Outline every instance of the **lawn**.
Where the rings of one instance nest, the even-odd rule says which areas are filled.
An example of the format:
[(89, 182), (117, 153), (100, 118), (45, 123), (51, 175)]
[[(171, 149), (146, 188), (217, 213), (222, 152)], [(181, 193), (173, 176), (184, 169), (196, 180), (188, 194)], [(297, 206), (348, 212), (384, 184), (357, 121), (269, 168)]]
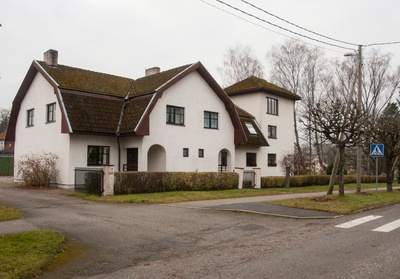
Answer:
[(332, 195), (313, 198), (301, 198), (289, 200), (283, 200), (268, 202), (271, 204), (292, 207), (305, 209), (325, 211), (340, 214), (350, 214), (359, 211), (368, 209), (387, 204), (396, 203), (400, 203), (400, 191), (396, 191), (389, 193), (385, 191), (379, 191), (377, 196), (375, 191), (367, 191), (367, 192), (348, 194), (343, 197), (336, 195)]
[[(53, 262), (59, 253), (63, 250), (64, 244), (64, 236), (58, 232), (44, 230), (42, 231), (35, 231), (12, 234), (0, 235), (0, 278), (28, 278), (35, 277), (41, 273), (43, 269)], [(21, 218), (22, 216), (22, 212), (2, 205), (0, 205), (0, 221), (8, 221)]]
[[(95, 195), (88, 194), (80, 192), (68, 192), (67, 195), (73, 196), (84, 199), (98, 202), (119, 203), (151, 204), (162, 203), (171, 203), (188, 201), (207, 200), (218, 199), (237, 198), (259, 196), (277, 195), (295, 193), (302, 193), (325, 192), (327, 191), (327, 186), (307, 186), (309, 187), (283, 188), (249, 189), (239, 189), (215, 191), (189, 191), (167, 192), (120, 195), (102, 197)], [(347, 191), (356, 189), (356, 184), (348, 184), (344, 186)], [(376, 184), (363, 184), (361, 189), (367, 189), (374, 188)], [(379, 184), (379, 188), (385, 188), (386, 184), (383, 183)], [(397, 184), (393, 186), (398, 186)]]
[(56, 259), (57, 255), (63, 250), (64, 244), (64, 238), (61, 233), (53, 231), (41, 230), (43, 231), (36, 231), (2, 235), (0, 237), (0, 278), (29, 278), (38, 276), (43, 270), (47, 266)]
[(22, 216), (22, 212), (6, 206), (0, 205), (0, 221), (12, 220), (21, 218)]

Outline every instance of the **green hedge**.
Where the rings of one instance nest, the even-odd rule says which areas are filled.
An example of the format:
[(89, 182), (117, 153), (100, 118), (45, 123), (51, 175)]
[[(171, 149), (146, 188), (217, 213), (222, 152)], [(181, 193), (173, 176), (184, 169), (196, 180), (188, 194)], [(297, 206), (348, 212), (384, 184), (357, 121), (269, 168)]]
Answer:
[[(316, 185), (328, 185), (330, 180), (330, 175), (306, 175), (302, 176), (290, 176), (290, 187), (300, 187)], [(281, 188), (285, 187), (285, 176), (272, 176), (268, 177), (261, 177), (261, 188)], [(368, 175), (364, 175), (360, 178), (362, 183), (376, 183), (376, 176)], [(356, 183), (356, 175), (345, 175), (344, 180), (345, 184)], [(386, 183), (386, 176), (378, 176), (378, 183)], [(335, 183), (337, 184), (337, 178)]]
[(217, 190), (238, 189), (239, 177), (237, 173), (225, 172), (144, 172), (116, 172), (115, 177), (114, 192), (116, 195), (121, 194), (146, 193), (174, 191), (198, 191)]

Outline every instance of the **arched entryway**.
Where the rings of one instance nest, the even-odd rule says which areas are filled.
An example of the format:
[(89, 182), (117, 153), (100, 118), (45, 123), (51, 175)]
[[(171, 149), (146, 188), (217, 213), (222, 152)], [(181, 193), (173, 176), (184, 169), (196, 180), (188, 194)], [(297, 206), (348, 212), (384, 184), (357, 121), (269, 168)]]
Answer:
[(228, 149), (223, 149), (219, 152), (218, 161), (218, 171), (223, 172), (230, 172), (231, 170), (231, 155)]
[(166, 152), (164, 148), (160, 145), (154, 145), (149, 148), (148, 152), (147, 161), (147, 170), (150, 171), (166, 171)]

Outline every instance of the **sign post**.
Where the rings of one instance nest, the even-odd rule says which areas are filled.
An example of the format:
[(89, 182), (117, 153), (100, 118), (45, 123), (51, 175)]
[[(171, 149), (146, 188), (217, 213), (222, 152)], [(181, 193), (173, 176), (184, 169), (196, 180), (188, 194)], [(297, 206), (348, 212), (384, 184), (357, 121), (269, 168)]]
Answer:
[(383, 157), (384, 155), (384, 144), (371, 144), (370, 147), (370, 156), (376, 158), (376, 196), (378, 196), (378, 158)]

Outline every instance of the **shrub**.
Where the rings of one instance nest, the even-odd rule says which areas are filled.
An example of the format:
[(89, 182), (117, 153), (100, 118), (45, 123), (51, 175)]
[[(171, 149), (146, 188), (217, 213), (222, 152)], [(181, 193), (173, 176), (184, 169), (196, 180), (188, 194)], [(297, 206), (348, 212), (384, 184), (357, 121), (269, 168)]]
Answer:
[(33, 187), (49, 187), (51, 183), (56, 183), (57, 181), (59, 172), (57, 166), (58, 156), (54, 154), (50, 153), (44, 153), (40, 154), (35, 154), (25, 155), (20, 158), (17, 162), (17, 175), (20, 176), (25, 185)]
[(120, 172), (115, 174), (114, 194), (121, 194), (146, 193), (173, 191), (196, 191), (217, 190), (234, 189), (238, 187), (238, 182), (239, 178), (237, 173), (205, 172)]

